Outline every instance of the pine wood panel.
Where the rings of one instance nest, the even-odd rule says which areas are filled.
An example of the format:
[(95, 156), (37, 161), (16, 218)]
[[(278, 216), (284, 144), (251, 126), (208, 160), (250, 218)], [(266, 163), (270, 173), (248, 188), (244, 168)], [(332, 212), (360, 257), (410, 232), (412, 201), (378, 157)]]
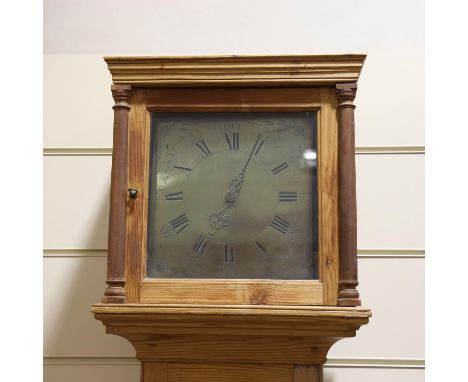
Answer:
[(148, 336), (140, 334), (121, 334), (133, 343), (137, 353), (137, 357), (144, 360), (206, 362), (231, 362), (286, 363), (320, 364), (326, 362), (326, 353), (336, 340), (332, 338), (317, 337), (313, 339), (305, 337), (281, 336), (236, 336), (216, 335), (202, 336), (192, 335), (182, 336), (178, 335), (164, 336), (154, 335)]
[(321, 88), (321, 103), (319, 132), (318, 161), (318, 186), (319, 208), (319, 244), (320, 274), (325, 285), (324, 292), (324, 305), (336, 305), (337, 301), (338, 287), (337, 289), (338, 279), (339, 251), (338, 234), (339, 221), (338, 220), (338, 130), (336, 114), (336, 102), (335, 89), (330, 87)]
[(146, 91), (146, 102), (149, 109), (163, 111), (250, 111), (301, 110), (310, 110), (315, 109), (320, 106), (321, 98), (321, 93), (320, 88), (312, 88), (308, 87), (300, 88), (294, 88), (286, 87), (281, 89), (267, 88), (221, 88), (217, 89), (207, 88), (166, 88), (150, 89)]
[(322, 366), (300, 365), (294, 365), (294, 382), (322, 382)]
[(168, 364), (165, 362), (142, 362), (142, 376), (143, 376), (142, 380), (146, 382), (167, 382), (168, 372)]
[(140, 300), (140, 292), (139, 283), (144, 274), (145, 258), (142, 254), (146, 254), (146, 224), (148, 192), (149, 162), (149, 138), (150, 134), (149, 123), (149, 117), (145, 104), (144, 91), (135, 89), (132, 108), (130, 112), (129, 131), (129, 147), (128, 180), (127, 188), (133, 188), (139, 191), (136, 199), (127, 198), (127, 240), (126, 263), (126, 295), (128, 303), (134, 303)]
[(283, 281), (237, 280), (161, 280), (144, 280), (140, 285), (140, 303), (149, 303), (167, 304), (175, 302), (191, 304), (195, 303), (218, 304), (224, 304), (228, 302), (233, 304), (264, 305), (284, 304), (297, 305), (323, 305), (323, 283), (316, 281), (295, 281), (291, 280)]
[(292, 365), (268, 365), (246, 364), (208, 364), (186, 363), (168, 363), (167, 382), (262, 382), (293, 382), (293, 369)]

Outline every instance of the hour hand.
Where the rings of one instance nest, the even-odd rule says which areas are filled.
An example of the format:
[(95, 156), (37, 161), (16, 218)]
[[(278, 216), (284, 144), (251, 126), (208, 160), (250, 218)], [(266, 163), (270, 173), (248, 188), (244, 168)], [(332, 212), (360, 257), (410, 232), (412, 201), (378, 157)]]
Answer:
[(239, 173), (232, 181), (230, 186), (228, 190), (224, 195), (224, 199), (228, 204), (228, 206), (236, 201), (238, 193), (239, 193), (242, 187), (243, 180), (244, 176), (243, 174)]

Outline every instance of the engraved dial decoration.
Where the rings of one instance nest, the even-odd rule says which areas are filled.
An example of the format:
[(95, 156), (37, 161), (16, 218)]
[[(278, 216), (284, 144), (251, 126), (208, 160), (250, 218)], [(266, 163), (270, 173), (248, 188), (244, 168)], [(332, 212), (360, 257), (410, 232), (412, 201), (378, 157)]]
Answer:
[(316, 112), (284, 112), (230, 113), (224, 112), (176, 113), (152, 112), (147, 276), (153, 278), (316, 279), (318, 245)]

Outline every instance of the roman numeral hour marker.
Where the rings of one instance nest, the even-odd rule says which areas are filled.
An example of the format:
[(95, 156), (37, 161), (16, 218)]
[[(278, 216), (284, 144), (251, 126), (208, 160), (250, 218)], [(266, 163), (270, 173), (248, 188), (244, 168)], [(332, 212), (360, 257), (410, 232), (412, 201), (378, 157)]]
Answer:
[(290, 225), (288, 222), (281, 218), (275, 215), (270, 226), (274, 229), (281, 233), (285, 234), (288, 230)]
[(275, 175), (276, 175), (282, 171), (288, 168), (289, 167), (287, 163), (285, 162), (276, 167), (271, 170), (274, 176)]
[(211, 153), (211, 152), (206, 144), (206, 142), (202, 139), (196, 143), (196, 146), (206, 155), (210, 155)]
[(207, 239), (203, 236), (200, 236), (195, 244), (192, 249), (193, 252), (198, 255), (203, 255), (207, 243)]
[(297, 192), (278, 192), (278, 201), (281, 202), (297, 202)]
[(165, 200), (183, 200), (183, 192), (181, 191), (182, 192), (178, 192), (170, 193), (165, 195)]
[(177, 234), (183, 231), (188, 225), (188, 219), (185, 213), (177, 217), (170, 222), (172, 229), (176, 231), (176, 235)]
[(225, 136), (230, 150), (239, 150), (239, 133), (229, 133), (231, 134), (225, 133)]

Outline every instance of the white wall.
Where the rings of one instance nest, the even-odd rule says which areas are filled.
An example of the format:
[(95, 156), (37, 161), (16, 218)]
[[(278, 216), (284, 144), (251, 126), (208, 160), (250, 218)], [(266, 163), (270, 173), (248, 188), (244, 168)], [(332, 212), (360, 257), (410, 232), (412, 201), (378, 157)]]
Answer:
[(422, 0), (288, 1), (219, 1), (44, 0), (44, 109), (44, 228), (44, 345), (45, 381), (139, 381), (138, 367), (132, 347), (123, 339), (105, 334), (104, 328), (90, 313), (90, 304), (100, 301), (104, 289), (108, 204), (112, 137), (111, 80), (102, 55), (274, 54), (367, 53), (356, 100), (358, 201), (358, 234), (360, 287), (363, 303), (374, 311), (372, 320), (355, 338), (343, 340), (332, 348), (325, 374), (325, 382), (356, 381), (422, 381), (424, 377), (424, 178), (423, 56), (424, 4)]

